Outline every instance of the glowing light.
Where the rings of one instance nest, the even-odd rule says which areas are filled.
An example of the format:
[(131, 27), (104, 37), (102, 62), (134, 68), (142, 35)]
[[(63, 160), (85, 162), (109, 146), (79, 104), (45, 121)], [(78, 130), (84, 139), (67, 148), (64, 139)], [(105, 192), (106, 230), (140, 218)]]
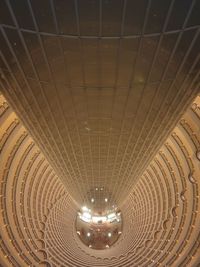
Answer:
[(92, 218), (92, 222), (95, 223), (105, 223), (107, 221), (107, 217), (105, 216), (93, 216)]
[(108, 202), (108, 200), (109, 199), (105, 198), (105, 202)]
[(117, 217), (116, 216), (116, 214), (114, 213), (109, 213), (111, 214), (107, 214), (109, 215), (107, 216), (109, 219)]
[(91, 219), (92, 216), (91, 215), (89, 212), (84, 212), (82, 215), (82, 217), (84, 217), (88, 219)]
[(83, 206), (82, 209), (84, 211), (89, 211), (87, 207), (85, 206)]
[[(107, 249), (111, 247), (117, 240), (120, 236), (122, 230), (122, 226), (121, 221), (122, 221), (121, 214), (118, 217), (119, 210), (108, 209), (101, 213), (98, 209), (91, 210), (86, 207), (78, 211), (76, 230), (77, 234), (80, 239), (88, 248), (97, 249)], [(106, 200), (104, 196), (103, 201)], [(94, 198), (96, 203), (97, 199)], [(107, 197), (108, 201), (111, 200)], [(91, 201), (91, 197), (88, 199)], [(79, 230), (83, 228), (85, 230)], [(119, 221), (120, 223), (116, 222)]]
[(80, 219), (85, 222), (90, 223), (91, 221), (92, 220), (81, 216)]
[(98, 223), (111, 223), (116, 221), (119, 222), (121, 221), (120, 216), (121, 213), (118, 212), (118, 213), (113, 212), (108, 214), (104, 216), (96, 216), (98, 215), (92, 216), (91, 210), (86, 207), (84, 207), (82, 208), (83, 212), (81, 213), (82, 212), (78, 212), (79, 218), (85, 222), (89, 223), (93, 222), (92, 223), (100, 224)]
[[(88, 209), (87, 210), (88, 211), (84, 211), (80, 216), (79, 214), (80, 219), (84, 221), (89, 223), (90, 222), (91, 222), (92, 217)], [(83, 209), (85, 210), (87, 209)]]
[(92, 197), (91, 202), (94, 203), (94, 198), (93, 199)]

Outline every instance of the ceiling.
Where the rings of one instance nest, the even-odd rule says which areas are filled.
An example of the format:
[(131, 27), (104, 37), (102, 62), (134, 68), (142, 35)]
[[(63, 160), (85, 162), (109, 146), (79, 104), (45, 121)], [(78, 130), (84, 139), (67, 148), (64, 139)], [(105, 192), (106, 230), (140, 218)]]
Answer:
[[(198, 190), (199, 160), (196, 154), (199, 150), (199, 92), (200, 2), (195, 0), (173, 1), (90, 0), (84, 1), (73, 0), (69, 1), (54, 0), (36, 1), (26, 0), (20, 1), (6, 0), (0, 2), (0, 46), (1, 50), (0, 63), (1, 70), (0, 79), (1, 90), (3, 94), (1, 104), (7, 110), (2, 113), (2, 137), (12, 123), (17, 121), (18, 128), (9, 137), (8, 147), (12, 150), (18, 144), (22, 152), (18, 157), (24, 157), (20, 165), (24, 171), (28, 172), (28, 162), (36, 162), (29, 177), (33, 184), (43, 183), (47, 185), (38, 194), (31, 188), (24, 190), (24, 199), (21, 203), (26, 208), (33, 205), (34, 226), (26, 227), (42, 231), (39, 239), (39, 231), (33, 238), (42, 240), (40, 253), (36, 262), (58, 266), (159, 266), (180, 266), (188, 266), (195, 266), (198, 260), (196, 257), (188, 264), (186, 256), (181, 257), (181, 245), (179, 251), (176, 244), (181, 240), (192, 240), (184, 252), (190, 251), (191, 258), (197, 253), (195, 242), (199, 233), (192, 225), (198, 225), (199, 217), (194, 217), (198, 209)], [(81, 244), (74, 233), (74, 222), (77, 210), (84, 205), (91, 206), (91, 198), (100, 199), (99, 191), (94, 188), (103, 188), (108, 196), (107, 208), (115, 203), (122, 210), (124, 224), (122, 236), (113, 248), (102, 252), (92, 251)], [(48, 175), (36, 171), (40, 164), (34, 157), (38, 152), (49, 171)], [(21, 188), (14, 179), (12, 169), (2, 165), (2, 179), (5, 179), (5, 170), (9, 170), (10, 183), (14, 183), (13, 188)], [(22, 155), (27, 144), (32, 144), (34, 153)], [(24, 130), (28, 141), (17, 141)], [(4, 149), (4, 164), (8, 164), (9, 156)], [(13, 155), (13, 168), (17, 168), (18, 160)], [(197, 200), (193, 204), (188, 201), (184, 202), (183, 198)], [(27, 204), (28, 192), (34, 195)], [(5, 213), (10, 204), (3, 209)], [(160, 254), (165, 250), (165, 257)], [(26, 266), (24, 262), (18, 266)], [(42, 206), (36, 211), (41, 202)], [(155, 239), (157, 245), (153, 246)]]
[(184, 114), (179, 122), (162, 146), (134, 187), (130, 195), (121, 208), (123, 216), (123, 229), (118, 241), (111, 248), (104, 250), (95, 250), (88, 247), (83, 244), (76, 233), (75, 224), (77, 213), (77, 207), (63, 184), (24, 127), (1, 94), (0, 101), (0, 121), (1, 125), (0, 138), (0, 180), (1, 184), (0, 221), (0, 265), (17, 267), (34, 266), (102, 267), (113, 266), (135, 267), (140, 266), (146, 267), (165, 266), (195, 267), (199, 266), (200, 232), (199, 233), (200, 215), (199, 211), (200, 203), (199, 191), (200, 185), (199, 175), (200, 166), (200, 96), (198, 96)]
[(83, 1), (50, 1), (22, 1), (19, 5), (17, 1), (1, 1), (2, 22), (1, 31), (2, 68), (1, 83), (3, 92), (65, 185), (70, 194), (79, 206), (89, 201), (87, 196), (91, 188), (106, 186), (112, 194), (110, 201), (120, 205), (130, 193), (135, 183), (144, 171), (148, 164), (177, 122), (184, 110), (196, 95), (199, 87), (199, 57), (198, 53), (200, 45), (198, 15), (199, 1), (185, 1), (184, 3), (177, 1), (137, 1)]

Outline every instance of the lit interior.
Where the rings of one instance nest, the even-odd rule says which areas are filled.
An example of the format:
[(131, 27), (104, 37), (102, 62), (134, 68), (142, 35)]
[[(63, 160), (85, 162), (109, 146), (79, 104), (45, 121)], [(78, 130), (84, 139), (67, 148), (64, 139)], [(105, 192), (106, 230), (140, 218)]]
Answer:
[(76, 231), (78, 236), (85, 245), (92, 249), (107, 249), (111, 247), (118, 239), (122, 232), (122, 221), (121, 212), (117, 208), (110, 210), (102, 212), (104, 213), (99, 212), (95, 212), (95, 211), (85, 206), (84, 205), (78, 213), (76, 223)]
[(105, 216), (92, 215), (91, 209), (86, 208), (88, 207), (83, 207), (81, 212), (78, 213), (80, 219), (85, 222), (88, 223), (97, 223), (95, 224), (103, 223), (107, 223), (120, 222), (121, 218), (121, 213), (119, 212), (111, 212), (109, 213)]

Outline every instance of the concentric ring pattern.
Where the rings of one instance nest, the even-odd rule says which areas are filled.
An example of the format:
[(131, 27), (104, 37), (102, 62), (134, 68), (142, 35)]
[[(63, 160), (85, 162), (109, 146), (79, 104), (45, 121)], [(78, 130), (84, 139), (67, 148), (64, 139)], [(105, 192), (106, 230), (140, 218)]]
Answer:
[[(200, 1), (196, 0), (61, 0), (0, 0), (0, 102), (0, 142), (1, 146), (0, 163), (1, 198), (0, 235), (0, 266), (45, 266), (90, 267), (148, 267), (152, 266), (197, 267), (200, 263), (199, 253), (200, 237), (200, 200), (199, 196), (200, 176), (200, 49)], [(111, 207), (122, 212), (123, 219), (122, 230), (119, 239), (111, 247), (101, 250), (94, 250), (83, 244), (77, 236), (75, 225), (77, 212), (84, 207), (89, 207), (96, 215), (109, 214)]]
[(200, 45), (199, 8), (199, 1), (186, 0), (182, 1), (173, 0), (157, 1), (143, 0), (139, 1), (113, 0), (92, 1), (70, 0), (65, 1), (55, 0), (36, 1), (32, 0), (17, 1), (1, 0), (2, 21), (0, 33), (2, 74), (0, 78), (3, 92), (43, 152), (79, 207), (90, 200), (87, 196), (93, 187), (106, 187), (113, 197), (108, 200), (121, 206), (150, 161), (175, 125), (185, 109), (196, 95), (199, 89), (199, 49)]
[(200, 219), (199, 207), (200, 203), (199, 192), (200, 181), (199, 176), (200, 160), (199, 156), (200, 146), (200, 97), (198, 96), (181, 119), (139, 180), (130, 196), (122, 207), (124, 222), (123, 232), (118, 242), (112, 247), (103, 251), (92, 250), (81, 243), (75, 231), (74, 222), (76, 218), (76, 206), (66, 191), (64, 187), (42, 154), (5, 100), (1, 95), (1, 213), (1, 232), (0, 257), (2, 266), (120, 266), (198, 266), (199, 260), (198, 256), (200, 235), (199, 229)]

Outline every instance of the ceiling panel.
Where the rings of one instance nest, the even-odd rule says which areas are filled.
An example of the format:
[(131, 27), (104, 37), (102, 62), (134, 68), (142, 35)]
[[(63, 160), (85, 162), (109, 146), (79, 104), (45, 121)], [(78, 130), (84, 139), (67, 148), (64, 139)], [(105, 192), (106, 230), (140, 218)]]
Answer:
[(114, 201), (120, 205), (126, 198), (152, 158), (175, 125), (185, 109), (197, 94), (199, 86), (199, 56), (198, 56), (200, 44), (198, 19), (194, 10), (197, 6), (196, 1), (167, 1), (163, 4), (159, 1), (95, 1), (53, 1), (33, 1), (27, 0), (17, 5), (17, 1), (2, 1), (2, 7), (7, 16), (2, 16), (0, 36), (1, 40), (1, 89), (40, 147), (47, 157), (75, 201), (80, 205), (89, 201), (88, 192), (95, 187), (106, 187), (112, 194), (110, 204)]

